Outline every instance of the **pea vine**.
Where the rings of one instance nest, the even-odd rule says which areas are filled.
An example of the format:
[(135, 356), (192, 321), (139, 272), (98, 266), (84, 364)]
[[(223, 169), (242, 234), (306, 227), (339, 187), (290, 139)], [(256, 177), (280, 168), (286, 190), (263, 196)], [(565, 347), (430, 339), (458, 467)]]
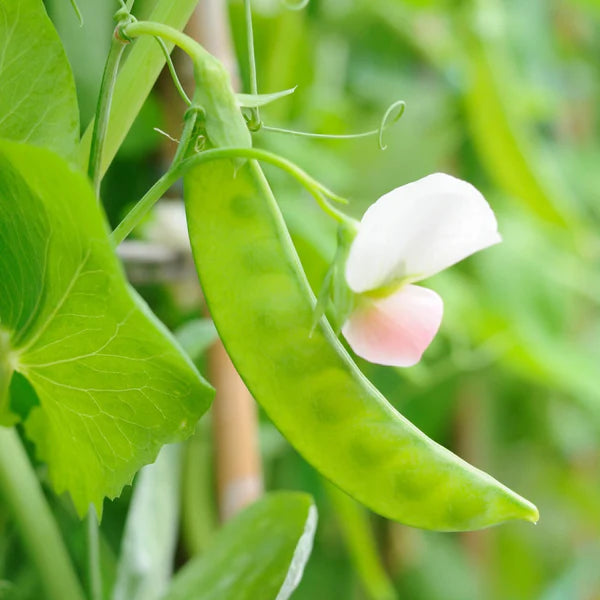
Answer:
[[(172, 563), (175, 545), (144, 539), (144, 525), (155, 492), (177, 489), (181, 458), (160, 448), (189, 439), (212, 403), (214, 390), (199, 372), (180, 336), (176, 340), (125, 279), (116, 251), (175, 183), (183, 180), (186, 220), (197, 274), (216, 332), (247, 388), (291, 445), (325, 478), (376, 513), (412, 526), (441, 531), (474, 530), (517, 518), (537, 522), (537, 509), (527, 500), (434, 442), (393, 408), (356, 365), (354, 355), (379, 364), (402, 367), (417, 363), (439, 328), (443, 304), (436, 292), (413, 284), (500, 240), (496, 220), (485, 199), (472, 185), (438, 173), (397, 188), (374, 203), (359, 223), (340, 208), (349, 202), (284, 156), (252, 145), (258, 132), (322, 139), (376, 138), (385, 150), (384, 133), (405, 114), (405, 101), (392, 102), (375, 129), (340, 135), (302, 131), (264, 123), (260, 107), (293, 94), (295, 89), (259, 94), (251, 1), (243, 1), (250, 89), (236, 94), (224, 65), (183, 29), (197, 2), (159, 0), (146, 20), (135, 18), (133, 0), (120, 0), (92, 124), (80, 139), (75, 83), (61, 42), (40, 1), (0, 2), (0, 32), (5, 36), (7, 61), (0, 65), (0, 81), (15, 81), (14, 88), (0, 84), (0, 215), (0, 423), (0, 488), (10, 505), (49, 599), (124, 598), (136, 580), (136, 555), (125, 543), (113, 589), (103, 569), (100, 527), (104, 498), (116, 498), (139, 471), (124, 539), (157, 554), (157, 563)], [(315, 502), (304, 493), (272, 492), (237, 516), (215, 536), (214, 551), (194, 559), (175, 576), (163, 575), (161, 594), (167, 599), (208, 597), (217, 588), (223, 598), (244, 598), (258, 588), (265, 598), (286, 599), (295, 590), (309, 555), (316, 526)], [(165, 63), (185, 109), (176, 151), (170, 165), (109, 234), (101, 204), (103, 176)], [(301, 185), (337, 227), (336, 250), (315, 298), (278, 204), (260, 164), (274, 165)], [(35, 444), (37, 459), (47, 464), (49, 481), (57, 495), (67, 491), (78, 518), (87, 517), (87, 591), (83, 588), (23, 445), (22, 434)], [(194, 91), (189, 97), (170, 55), (173, 46), (183, 50), (193, 65)], [(227, 569), (245, 547), (256, 547), (256, 564), (229, 577)], [(165, 518), (177, 523), (177, 497), (164, 500)], [(40, 63), (42, 53), (48, 57), (33, 79), (31, 65)], [(304, 0), (284, 7), (299, 11), (309, 4)], [(465, 236), (463, 223), (472, 224), (477, 235)], [(75, 0), (71, 0), (77, 19), (84, 20)], [(33, 30), (41, 45), (28, 44)]]

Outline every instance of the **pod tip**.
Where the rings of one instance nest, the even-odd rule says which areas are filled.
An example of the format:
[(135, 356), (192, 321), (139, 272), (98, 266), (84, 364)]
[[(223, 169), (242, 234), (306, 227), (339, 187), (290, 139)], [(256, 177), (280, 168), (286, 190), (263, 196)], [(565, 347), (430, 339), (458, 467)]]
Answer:
[(540, 517), (538, 508), (532, 503), (526, 499), (522, 499), (522, 503), (523, 511), (522, 518), (525, 520), (537, 525)]

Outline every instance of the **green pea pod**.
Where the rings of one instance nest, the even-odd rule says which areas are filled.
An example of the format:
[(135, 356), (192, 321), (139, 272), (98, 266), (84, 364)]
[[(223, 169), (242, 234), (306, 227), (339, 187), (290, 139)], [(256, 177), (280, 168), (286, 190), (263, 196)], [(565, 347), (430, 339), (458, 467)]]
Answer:
[(185, 178), (186, 209), (194, 258), (211, 315), (230, 356), (249, 389), (287, 439), (316, 468), (339, 487), (381, 515), (416, 527), (438, 530), (472, 530), (514, 519), (538, 520), (538, 511), (533, 505), (486, 474), (473, 467), (433, 441), (400, 415), (360, 372), (323, 318), (310, 336), (315, 301), (274, 198), (257, 162), (249, 160), (238, 170), (232, 160), (221, 160), (190, 168)]

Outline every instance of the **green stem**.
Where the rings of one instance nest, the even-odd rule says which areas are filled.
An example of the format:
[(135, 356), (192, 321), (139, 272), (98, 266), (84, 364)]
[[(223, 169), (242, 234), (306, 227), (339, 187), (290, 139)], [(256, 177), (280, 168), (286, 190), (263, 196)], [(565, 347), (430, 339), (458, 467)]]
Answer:
[(125, 42), (113, 36), (102, 79), (94, 123), (88, 165), (88, 174), (92, 182), (97, 198), (100, 198), (100, 188), (102, 177), (102, 157), (110, 115), (111, 105), (120, 61), (125, 46)]
[(84, 600), (84, 595), (56, 523), (21, 442), (15, 430), (0, 427), (0, 494), (13, 515), (22, 537), (25, 547), (37, 569), (48, 600)]
[[(138, 40), (128, 53), (127, 58), (119, 72), (115, 86), (108, 130), (103, 150), (100, 170), (103, 174), (110, 164), (154, 84), (165, 62), (163, 54), (155, 39)], [(176, 28), (183, 28), (197, 4), (198, 0), (157, 0), (154, 8), (148, 19), (170, 25)], [(86, 172), (91, 146), (93, 124), (90, 123), (81, 141), (80, 148), (80, 163)], [(132, 0), (128, 0), (126, 7), (130, 6)], [(173, 44), (167, 44), (170, 50)]]
[[(251, 0), (244, 0), (245, 21), (246, 29), (247, 45), (249, 76), (250, 92), (253, 96), (258, 94), (257, 74), (254, 45), (254, 39), (252, 19)], [(251, 108), (251, 117), (248, 125), (251, 131), (258, 131), (261, 126), (260, 112), (257, 105)]]
[(175, 157), (169, 169), (150, 189), (131, 210), (111, 234), (111, 239), (116, 247), (124, 240), (139, 223), (152, 207), (168, 190), (181, 175), (178, 169), (189, 150), (190, 146), (194, 141), (192, 137), (197, 118), (198, 111), (191, 108), (186, 114), (184, 127)]
[(194, 142), (193, 135), (198, 115), (198, 107), (192, 107), (185, 113), (185, 122), (184, 127), (177, 150), (169, 170), (173, 170), (182, 160), (184, 160)]
[(214, 475), (212, 466), (214, 462), (213, 448), (211, 443), (210, 424), (206, 418), (199, 422), (196, 433), (186, 443), (184, 453), (182, 480), (181, 518), (182, 522), (181, 532), (184, 546), (188, 554), (192, 556), (206, 551), (209, 542), (217, 527), (217, 518), (212, 491)]
[(171, 169), (160, 178), (130, 211), (111, 234), (111, 240), (115, 246), (121, 243), (138, 224), (152, 207), (177, 180), (190, 168), (215, 160), (239, 158), (253, 159), (269, 163), (283, 170), (293, 177), (311, 193), (321, 208), (334, 219), (341, 223), (354, 224), (354, 220), (331, 205), (327, 200), (325, 196), (335, 199), (342, 200), (300, 168), (290, 161), (270, 152), (255, 148), (218, 148), (204, 151), (173, 165)]
[(121, 31), (124, 36), (128, 38), (134, 38), (147, 35), (164, 39), (177, 46), (192, 58), (195, 63), (212, 57), (201, 45), (188, 35), (168, 25), (150, 21), (141, 21), (128, 24), (122, 27)]
[(236, 147), (251, 146), (251, 137), (232, 89), (229, 75), (222, 64), (191, 37), (163, 24), (145, 21), (141, 21), (120, 27), (120, 34), (127, 39), (142, 36), (160, 37), (178, 46), (191, 57), (194, 67), (195, 88), (192, 104), (205, 110), (206, 117), (205, 128), (207, 138), (213, 147)]
[(325, 481), (324, 486), (334, 509), (338, 524), (344, 537), (349, 555), (356, 571), (364, 587), (367, 597), (371, 600), (398, 600), (394, 587), (381, 562), (378, 552), (376, 542), (366, 510), (353, 499), (338, 488)]
[(93, 508), (90, 508), (87, 517), (87, 534), (88, 556), (89, 592), (91, 600), (102, 600), (103, 596), (102, 589), (102, 577), (100, 561), (99, 536), (99, 527), (97, 517)]
[(118, 246), (131, 232), (137, 226), (152, 207), (166, 192), (175, 182), (179, 176), (172, 171), (167, 171), (133, 207), (130, 211), (114, 230), (110, 236), (114, 246)]

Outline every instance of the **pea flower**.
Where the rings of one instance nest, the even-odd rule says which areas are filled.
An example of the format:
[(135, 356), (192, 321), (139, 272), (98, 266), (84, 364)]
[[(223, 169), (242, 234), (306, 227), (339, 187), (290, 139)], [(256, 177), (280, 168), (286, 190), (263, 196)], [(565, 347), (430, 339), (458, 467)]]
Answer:
[(436, 173), (400, 187), (382, 196), (364, 214), (350, 248), (345, 269), (346, 283), (356, 295), (353, 311), (342, 327), (342, 333), (356, 354), (372, 362), (386, 365), (408, 367), (417, 363), (439, 329), (443, 312), (443, 301), (435, 291), (413, 284), (437, 273), (476, 252), (501, 241), (495, 216), (482, 194), (469, 183), (443, 173)]

